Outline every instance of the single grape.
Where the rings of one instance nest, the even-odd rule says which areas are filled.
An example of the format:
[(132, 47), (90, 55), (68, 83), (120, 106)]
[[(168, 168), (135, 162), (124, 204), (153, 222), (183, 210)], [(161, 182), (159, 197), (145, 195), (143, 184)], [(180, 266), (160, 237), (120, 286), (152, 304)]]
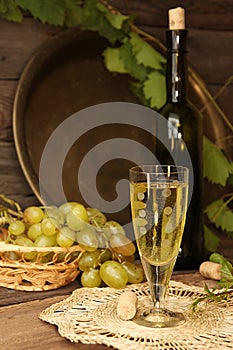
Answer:
[(104, 261), (112, 260), (112, 252), (108, 249), (105, 249), (101, 250), (100, 256), (101, 260), (101, 263), (106, 262)]
[(69, 228), (67, 227), (62, 227), (58, 233), (57, 232), (57, 236), (56, 241), (57, 239), (57, 244), (61, 247), (69, 247), (73, 245), (75, 241), (76, 237), (75, 232)]
[(71, 208), (71, 212), (77, 217), (83, 221), (88, 222), (88, 216), (86, 208), (80, 203), (76, 203), (76, 205), (75, 205)]
[(10, 251), (12, 252), (4, 252), (4, 258), (6, 258), (13, 261), (21, 259), (20, 258), (19, 254), (15, 253), (17, 252)]
[(72, 252), (70, 257), (70, 261), (74, 261), (78, 258), (81, 253), (80, 251), (76, 251)]
[(117, 253), (119, 260), (123, 262), (124, 261), (128, 261), (133, 263), (135, 260), (135, 256), (134, 254), (129, 256), (125, 256), (121, 254)]
[(34, 206), (30, 206), (24, 210), (23, 217), (24, 222), (31, 224), (41, 222), (44, 216), (44, 213), (42, 209), (38, 207)]
[(8, 229), (9, 233), (14, 235), (17, 236), (21, 235), (25, 232), (26, 228), (26, 227), (23, 221), (17, 220), (13, 221), (12, 221), (8, 227)]
[(66, 220), (67, 215), (71, 210), (71, 208), (77, 204), (77, 202), (67, 202), (63, 203), (59, 208), (58, 207), (59, 213), (60, 211)]
[(59, 210), (64, 214), (68, 227), (73, 230), (79, 230), (83, 229), (85, 225), (88, 221), (88, 215), (86, 209), (81, 203), (73, 202), (69, 202), (60, 206)]
[(56, 220), (59, 224), (63, 225), (65, 222), (65, 218), (62, 212), (55, 206), (50, 206), (52, 207), (46, 207), (45, 209), (44, 218), (52, 218)]
[(143, 282), (147, 281), (147, 280), (144, 269), (141, 263), (141, 262), (136, 261), (135, 263), (136, 265), (141, 271), (143, 275)]
[(111, 234), (117, 234), (119, 233), (125, 236), (126, 234), (126, 233), (123, 227), (117, 222), (113, 220), (112, 220), (105, 222), (105, 227), (110, 229)]
[(67, 226), (71, 229), (75, 231), (82, 230), (86, 228), (87, 223), (78, 217), (77, 216), (77, 215), (72, 212), (71, 212), (69, 213), (68, 213), (66, 218)]
[(14, 244), (21, 246), (25, 246), (32, 247), (34, 246), (34, 243), (28, 238), (24, 236), (19, 236), (15, 239)]
[(100, 229), (96, 229), (96, 233), (98, 241), (98, 247), (101, 248), (107, 248), (108, 246), (108, 241), (110, 237), (111, 236), (107, 236), (103, 230), (104, 229), (98, 230)]
[[(56, 234), (52, 236), (47, 236), (43, 234), (39, 236), (38, 236), (35, 241), (34, 244), (36, 247), (49, 247), (56, 246), (57, 244), (56, 238)], [(44, 252), (43, 251), (42, 256), (45, 256), (49, 254), (51, 252)]]
[(81, 278), (81, 283), (83, 287), (90, 287), (88, 288), (100, 287), (100, 286), (102, 282), (100, 275), (100, 273), (98, 269), (91, 268), (88, 270), (83, 272)]
[(144, 275), (142, 267), (140, 265), (136, 265), (128, 261), (124, 261), (122, 264), (123, 267), (126, 271), (128, 275), (128, 282), (132, 284), (135, 283), (141, 283), (144, 279)]
[(108, 242), (110, 238), (112, 235), (112, 233), (110, 229), (105, 227), (100, 228), (102, 229), (97, 229), (98, 237), (98, 239), (100, 243), (100, 247), (103, 248), (107, 247), (108, 246)]
[(125, 236), (119, 233), (115, 233), (117, 234), (112, 235), (109, 242), (113, 250), (120, 254), (124, 255), (125, 256), (131, 256), (135, 253), (136, 249), (135, 245)]
[(102, 212), (95, 208), (86, 208), (88, 216), (89, 223), (93, 225), (94, 226), (98, 227), (102, 227), (105, 223), (107, 221), (106, 217)]
[(43, 234), (48, 236), (52, 236), (58, 232), (59, 228), (59, 223), (56, 219), (46, 217), (48, 218), (44, 218), (41, 223), (41, 229)]
[(76, 233), (76, 240), (81, 247), (85, 250), (90, 251), (95, 251), (98, 247), (98, 241), (96, 233), (94, 229), (93, 229), (90, 224), (89, 227), (85, 228), (85, 230), (80, 231)]
[(100, 255), (100, 251), (98, 250), (94, 250), (96, 251), (88, 252), (89, 251), (84, 252), (80, 258), (78, 265), (79, 265), (79, 269), (82, 271), (86, 271), (87, 270), (91, 267), (95, 267), (95, 266), (98, 262), (98, 260)]
[[(23, 236), (18, 236), (14, 242), (14, 244), (21, 246), (30, 247), (34, 247), (34, 243), (28, 238)], [(27, 260), (31, 260), (35, 257), (37, 253), (35, 252), (27, 252), (29, 253), (24, 253), (24, 258)]]
[(78, 258), (81, 253), (80, 251), (75, 251), (70, 254), (67, 254), (67, 252), (62, 252), (58, 254), (57, 254), (56, 258), (56, 262), (64, 262), (69, 263), (74, 261)]
[(106, 261), (101, 265), (100, 270), (100, 276), (104, 283), (110, 287), (120, 289), (125, 287), (128, 281), (128, 275), (126, 271), (121, 265), (121, 264), (115, 261), (112, 261), (108, 260), (110, 261)]
[(49, 247), (56, 246), (57, 244), (56, 239), (56, 235), (51, 236), (47, 236), (43, 234), (36, 238), (34, 245), (35, 243), (35, 246), (40, 247)]
[(28, 227), (27, 234), (28, 238), (32, 240), (33, 241), (35, 241), (37, 237), (41, 235), (42, 233), (41, 227), (41, 223), (36, 223), (34, 224), (33, 224)]
[(44, 255), (41, 261), (43, 263), (47, 263), (52, 261), (54, 254), (55, 253), (52, 252), (48, 253), (45, 257)]
[(66, 254), (66, 252), (62, 252), (58, 254), (57, 253), (56, 260), (57, 263), (62, 262), (64, 261)]

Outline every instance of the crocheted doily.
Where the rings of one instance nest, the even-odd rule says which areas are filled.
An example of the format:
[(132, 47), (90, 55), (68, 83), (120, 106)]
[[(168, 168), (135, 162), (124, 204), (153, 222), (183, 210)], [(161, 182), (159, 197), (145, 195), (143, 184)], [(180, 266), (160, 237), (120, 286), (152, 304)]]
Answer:
[(171, 281), (166, 299), (167, 308), (185, 313), (186, 322), (176, 327), (156, 329), (141, 326), (132, 321), (123, 321), (117, 316), (116, 307), (120, 294), (126, 290), (132, 290), (138, 295), (138, 311), (144, 305), (150, 302), (148, 284), (129, 285), (123, 290), (118, 290), (110, 288), (81, 288), (76, 290), (66, 299), (49, 307), (40, 313), (39, 318), (44, 321), (57, 325), (60, 335), (68, 339), (73, 342), (81, 342), (85, 344), (104, 344), (112, 347), (116, 349), (145, 350), (153, 349), (158, 350), (180, 350), (233, 349), (233, 296), (229, 297), (227, 302), (204, 304), (200, 304), (194, 314), (190, 312), (190, 307), (193, 301), (203, 295), (203, 289), (198, 287), (189, 286), (179, 282)]

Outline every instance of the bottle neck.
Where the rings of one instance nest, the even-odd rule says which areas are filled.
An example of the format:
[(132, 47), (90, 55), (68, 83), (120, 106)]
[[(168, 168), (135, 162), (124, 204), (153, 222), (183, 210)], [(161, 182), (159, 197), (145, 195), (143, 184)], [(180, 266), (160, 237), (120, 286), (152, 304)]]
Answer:
[(167, 36), (167, 71), (166, 76), (167, 82), (167, 98), (168, 102), (174, 103), (178, 103), (186, 100), (187, 96), (187, 89), (188, 81), (187, 77), (186, 44), (187, 30), (169, 30), (166, 32)]

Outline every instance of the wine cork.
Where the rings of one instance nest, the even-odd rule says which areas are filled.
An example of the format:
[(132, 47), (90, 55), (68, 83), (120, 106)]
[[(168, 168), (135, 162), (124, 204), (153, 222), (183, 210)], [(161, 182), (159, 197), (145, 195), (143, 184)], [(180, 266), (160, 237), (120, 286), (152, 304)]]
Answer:
[(181, 7), (176, 7), (178, 8), (171, 9), (168, 11), (169, 21), (169, 29), (172, 30), (180, 30), (185, 29), (185, 10)]
[(200, 273), (203, 277), (208, 278), (215, 280), (221, 280), (222, 277), (221, 272), (222, 265), (220, 264), (208, 261), (205, 261), (200, 265), (199, 270)]
[(137, 297), (135, 293), (131, 291), (126, 291), (121, 294), (118, 300), (117, 309), (117, 315), (123, 320), (128, 320), (132, 319), (135, 315), (137, 310)]

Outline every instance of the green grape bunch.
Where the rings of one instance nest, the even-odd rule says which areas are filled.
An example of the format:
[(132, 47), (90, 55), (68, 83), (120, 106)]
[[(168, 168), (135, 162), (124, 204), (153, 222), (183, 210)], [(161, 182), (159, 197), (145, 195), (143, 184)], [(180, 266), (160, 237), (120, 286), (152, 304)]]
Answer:
[[(74, 245), (79, 245), (84, 251), (79, 258), (78, 267), (81, 272), (81, 283), (83, 287), (98, 287), (107, 285), (113, 288), (123, 288), (129, 283), (140, 283), (145, 280), (145, 276), (142, 266), (134, 261), (136, 249), (135, 244), (129, 240), (122, 225), (114, 220), (108, 220), (102, 212), (95, 208), (89, 208), (78, 202), (66, 202), (59, 206), (49, 206), (45, 207), (35, 206), (29, 206), (23, 211), (20, 210), (16, 217), (8, 216), (7, 233), (6, 235), (6, 227), (2, 228), (0, 239), (8, 243), (30, 247), (57, 247), (68, 248)], [(30, 262), (36, 260), (36, 252), (25, 253), (25, 259)], [(44, 252), (42, 261), (49, 262), (52, 256), (49, 252)], [(58, 262), (65, 258), (60, 254)]]

